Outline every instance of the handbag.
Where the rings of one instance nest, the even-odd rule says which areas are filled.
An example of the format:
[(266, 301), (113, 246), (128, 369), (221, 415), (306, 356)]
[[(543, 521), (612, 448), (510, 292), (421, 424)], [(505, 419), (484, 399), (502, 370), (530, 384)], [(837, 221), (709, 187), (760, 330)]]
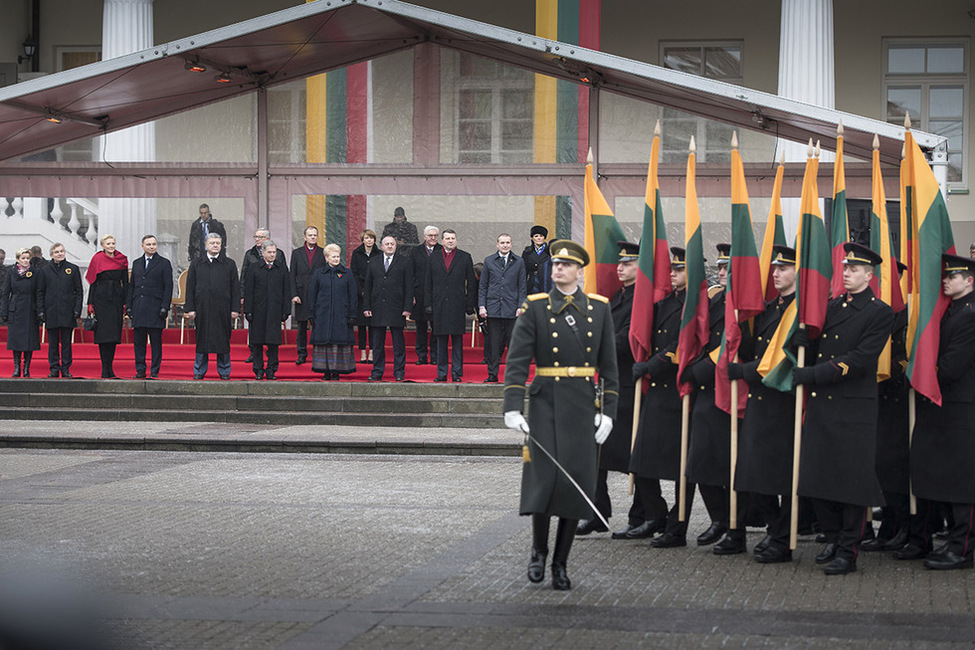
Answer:
[(83, 319), (82, 323), (84, 331), (94, 331), (96, 327), (97, 323), (97, 319), (93, 316), (91, 317), (87, 317)]

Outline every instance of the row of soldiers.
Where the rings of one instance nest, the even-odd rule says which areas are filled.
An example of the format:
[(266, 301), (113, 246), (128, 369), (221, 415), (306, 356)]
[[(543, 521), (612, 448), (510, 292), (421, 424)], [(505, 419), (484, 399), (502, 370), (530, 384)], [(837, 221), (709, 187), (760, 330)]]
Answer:
[[(506, 424), (527, 434), (521, 514), (533, 514), (534, 534), (529, 579), (537, 583), (543, 578), (549, 516), (560, 516), (560, 530), (571, 525), (578, 536), (607, 530), (612, 509), (606, 484), (609, 470), (634, 474), (635, 492), (626, 527), (611, 534), (614, 539), (650, 539), (652, 548), (686, 547), (688, 517), (681, 517), (679, 502), (668, 508), (659, 482), (675, 481), (675, 501), (681, 476), (681, 401), (678, 383), (693, 384), (683, 509), (688, 515), (696, 484), (712, 522), (697, 539), (698, 545), (712, 545), (716, 556), (746, 553), (745, 525), (759, 523), (767, 533), (752, 550), (757, 563), (790, 562), (796, 393), (765, 385), (758, 367), (796, 293), (796, 252), (785, 245), (775, 247), (770, 272), (778, 294), (744, 331), (737, 363), (728, 363), (728, 378), (747, 391), (747, 403), (739, 425), (737, 464), (731, 469), (731, 416), (716, 406), (714, 350), (721, 344), (725, 311), (723, 290), (712, 293), (709, 305), (710, 340), (703, 353), (678, 376), (677, 346), (686, 286), (684, 250), (672, 247), (671, 293), (653, 306), (653, 348), (646, 362), (634, 362), (628, 338), (633, 302), (639, 246), (621, 241), (618, 272), (623, 288), (606, 304), (615, 333), (615, 358), (610, 364), (599, 348), (586, 347), (581, 365), (607, 377), (618, 368), (618, 397), (603, 398), (603, 415), (614, 423), (601, 449), (581, 417), (565, 424), (554, 416), (529, 423), (517, 418), (520, 406), (524, 377), (515, 368), (533, 353), (539, 366), (553, 344), (560, 322), (555, 316), (530, 328), (523, 317), (516, 323), (506, 375)], [(848, 242), (842, 271), (845, 293), (829, 301), (822, 331), (811, 341), (805, 328), (797, 328), (787, 346), (806, 348), (806, 365), (793, 370), (793, 384), (803, 386), (806, 398), (799, 461), (798, 495), (825, 542), (815, 559), (828, 576), (855, 572), (861, 550), (890, 551), (901, 560), (922, 559), (930, 570), (972, 567), (975, 489), (975, 260), (951, 255), (943, 256), (943, 292), (951, 302), (942, 320), (938, 364), (942, 405), (917, 397), (917, 423), (910, 443), (906, 349), (907, 311), (894, 313), (869, 286), (881, 258), (867, 247)], [(554, 378), (562, 392), (574, 385), (577, 398), (596, 393), (592, 378), (563, 370), (569, 375)], [(531, 411), (551, 413), (557, 402), (544, 410), (546, 379), (537, 373), (530, 394)], [(631, 452), (631, 432), (636, 380), (642, 378), (647, 387)], [(891, 378), (877, 383), (878, 360), (890, 338), (892, 349)], [(557, 289), (530, 297), (526, 307), (548, 301), (548, 316), (564, 294)], [(560, 537), (562, 550), (556, 588), (571, 587), (564, 569), (571, 541)], [(592, 475), (572, 471), (565, 460), (582, 456), (599, 469)], [(727, 279), (730, 245), (718, 245), (719, 282)], [(873, 506), (884, 506), (884, 524), (875, 537), (868, 513)], [(936, 550), (932, 540), (948, 514), (948, 542)], [(584, 444), (566, 437), (573, 426), (590, 432)], [(584, 266), (588, 259), (568, 242), (558, 243)], [(737, 494), (736, 528), (730, 528), (731, 489)], [(600, 307), (598, 296), (579, 294), (591, 306)], [(910, 514), (911, 489), (917, 496), (916, 514)], [(579, 495), (564, 479), (576, 476)]]

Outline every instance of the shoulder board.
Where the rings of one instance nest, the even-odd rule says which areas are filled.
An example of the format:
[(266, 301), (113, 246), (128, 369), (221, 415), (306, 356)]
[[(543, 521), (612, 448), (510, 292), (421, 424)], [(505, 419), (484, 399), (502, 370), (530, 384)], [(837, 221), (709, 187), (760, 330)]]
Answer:
[(721, 285), (713, 285), (708, 288), (708, 294), (709, 298), (712, 298), (720, 293), (726, 289)]
[(585, 294), (591, 299), (607, 304), (609, 303), (609, 299), (599, 294), (590, 293)]
[(528, 301), (535, 301), (549, 298), (547, 297), (550, 295), (546, 293), (537, 293), (528, 296)]

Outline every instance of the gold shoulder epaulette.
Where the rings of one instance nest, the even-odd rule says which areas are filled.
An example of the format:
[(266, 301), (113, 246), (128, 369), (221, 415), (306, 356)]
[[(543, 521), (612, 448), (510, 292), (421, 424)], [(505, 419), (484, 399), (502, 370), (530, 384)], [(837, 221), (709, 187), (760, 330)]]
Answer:
[(712, 298), (716, 295), (725, 290), (725, 288), (721, 285), (713, 285), (708, 288), (708, 298)]
[(528, 298), (529, 301), (535, 301), (544, 299), (548, 298), (549, 294), (545, 293), (534, 293), (536, 294), (529, 295)]
[(593, 293), (587, 293), (586, 295), (591, 299), (596, 300), (603, 303), (608, 304), (609, 299), (599, 294)]

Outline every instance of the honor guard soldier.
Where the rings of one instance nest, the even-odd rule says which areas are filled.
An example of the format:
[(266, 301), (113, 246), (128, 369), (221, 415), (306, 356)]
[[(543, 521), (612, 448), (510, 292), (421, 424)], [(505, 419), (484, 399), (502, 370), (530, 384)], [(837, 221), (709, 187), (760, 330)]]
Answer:
[[(816, 516), (827, 543), (816, 559), (828, 576), (855, 572), (860, 540), (867, 530), (867, 508), (885, 504), (875, 470), (878, 405), (877, 373), (878, 359), (891, 333), (893, 322), (893, 310), (874, 295), (869, 283), (882, 258), (868, 247), (850, 241), (844, 245), (843, 282), (846, 293), (829, 301), (820, 337), (809, 346), (813, 364), (793, 371), (795, 383), (808, 386), (808, 398), (804, 418), (799, 475), (799, 494), (813, 499)], [(806, 341), (794, 337), (794, 344), (803, 345)]]
[[(582, 292), (578, 285), (582, 269), (591, 260), (583, 247), (569, 240), (558, 240), (551, 244), (553, 291), (529, 296), (516, 320), (509, 348), (505, 377), (504, 403), (505, 425), (526, 435), (520, 507), (520, 515), (531, 515), (533, 539), (527, 579), (536, 584), (544, 579), (551, 516), (559, 517), (552, 566), (552, 587), (558, 591), (572, 588), (567, 573), (567, 560), (578, 521), (595, 515), (592, 505), (598, 465), (598, 448), (610, 434), (617, 409), (618, 384), (614, 326), (607, 299)], [(527, 422), (522, 414), (531, 361), (536, 362), (535, 376), (528, 391), (530, 406)]]
[(792, 473), (794, 434), (787, 424), (794, 421), (795, 397), (793, 392), (783, 392), (763, 384), (758, 368), (783, 316), (795, 299), (796, 277), (796, 251), (787, 246), (774, 246), (771, 272), (775, 288), (779, 291), (779, 297), (767, 303), (764, 311), (755, 317), (752, 335), (744, 330), (739, 352), (740, 363), (728, 363), (728, 375), (731, 380), (744, 379), (747, 383), (747, 403), (739, 435), (739, 450), (734, 479), (734, 488), (737, 492), (737, 528), (729, 531), (726, 537), (713, 549), (716, 555), (730, 555), (745, 551), (745, 520), (750, 509), (759, 514), (767, 526), (767, 535), (753, 550), (757, 563), (791, 562), (790, 536)]
[(939, 406), (926, 398), (917, 396), (917, 416), (911, 451), (911, 475), (914, 491), (918, 498), (917, 510), (923, 523), (923, 513), (929, 513), (928, 525), (938, 521), (937, 502), (948, 502), (955, 524), (950, 528), (947, 544), (937, 552), (930, 554), (930, 530), (925, 541), (919, 536), (918, 522), (912, 522), (910, 544), (899, 552), (897, 556), (913, 547), (917, 549), (916, 557), (927, 557), (925, 567), (941, 570), (973, 567), (973, 511), (975, 507), (975, 291), (975, 260), (953, 255), (943, 255), (943, 292), (951, 301), (940, 323), (940, 340), (937, 361), (937, 376), (943, 403)]

